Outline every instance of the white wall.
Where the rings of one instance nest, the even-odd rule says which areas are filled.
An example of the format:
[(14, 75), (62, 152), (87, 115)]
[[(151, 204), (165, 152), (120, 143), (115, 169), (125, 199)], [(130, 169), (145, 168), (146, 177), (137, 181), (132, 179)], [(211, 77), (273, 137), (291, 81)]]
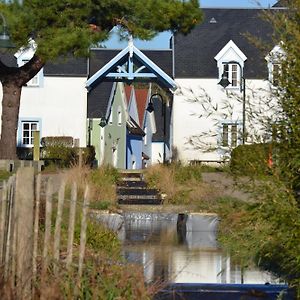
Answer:
[[(174, 96), (173, 113), (173, 145), (177, 148), (179, 155), (179, 159), (184, 162), (192, 160), (200, 160), (219, 161), (228, 155), (228, 148), (224, 148), (220, 146), (221, 131), (221, 125), (222, 121), (229, 120), (237, 121), (240, 125), (240, 131), (242, 128), (242, 94), (238, 88), (225, 90), (219, 85), (217, 79), (175, 79), (180, 88)], [(249, 137), (248, 142), (254, 142), (254, 131), (262, 133), (258, 120), (250, 116), (250, 105), (252, 111), (251, 115), (257, 115), (262, 118), (263, 114), (268, 114), (270, 110), (263, 108), (265, 102), (270, 103), (275, 99), (269, 100), (270, 90), (269, 82), (262, 80), (246, 80), (246, 109), (247, 113), (246, 124), (247, 131), (251, 132), (251, 138)]]
[(164, 150), (164, 143), (162, 142), (152, 142), (152, 151), (151, 162), (152, 164), (163, 163), (164, 151), (165, 149), (165, 157), (166, 161), (169, 161), (170, 159), (170, 151), (167, 145), (166, 145)]
[(80, 139), (80, 146), (82, 147), (86, 146), (86, 127), (87, 105), (87, 93), (85, 87), (86, 77), (44, 77), (43, 86), (41, 87), (23, 87), (22, 92), (19, 119), (33, 119), (37, 118), (42, 120), (41, 129), (41, 136), (71, 136), (76, 139)]

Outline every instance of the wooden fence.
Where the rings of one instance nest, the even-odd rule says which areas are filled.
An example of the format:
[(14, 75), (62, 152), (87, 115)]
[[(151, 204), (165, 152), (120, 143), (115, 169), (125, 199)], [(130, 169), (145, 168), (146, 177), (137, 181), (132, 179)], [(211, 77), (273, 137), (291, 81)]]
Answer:
[[(0, 203), (0, 278), (2, 282), (11, 281), (16, 292), (16, 299), (30, 299), (34, 293), (33, 287), (38, 275), (43, 278), (48, 269), (50, 263), (54, 261), (53, 267), (53, 271), (58, 273), (58, 266), (63, 263), (67, 269), (74, 267), (73, 256), (74, 231), (75, 227), (76, 209), (80, 208), (81, 221), (79, 255), (75, 265), (78, 269), (78, 276), (82, 276), (86, 239), (87, 215), (89, 202), (88, 197), (88, 187), (85, 188), (83, 204), (79, 203), (77, 193), (77, 187), (75, 182), (71, 187), (71, 195), (70, 199), (65, 199), (65, 194), (66, 185), (63, 180), (60, 184), (58, 194), (53, 193), (53, 183), (50, 177), (46, 184), (46, 189), (42, 189), (42, 182), (41, 175), (34, 176), (34, 172), (33, 168), (21, 168), (8, 181), (3, 183), (2, 196)], [(66, 256), (63, 262), (60, 258), (61, 254), (61, 231), (64, 211), (69, 212), (68, 221), (68, 230)]]

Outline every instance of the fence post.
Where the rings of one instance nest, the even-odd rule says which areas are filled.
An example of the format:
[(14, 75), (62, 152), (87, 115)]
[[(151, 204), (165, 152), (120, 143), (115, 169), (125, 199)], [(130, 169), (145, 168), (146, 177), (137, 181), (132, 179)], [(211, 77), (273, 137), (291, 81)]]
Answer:
[(49, 254), (51, 235), (51, 226), (52, 206), (52, 180), (50, 177), (47, 184), (46, 195), (46, 205), (45, 226), (44, 242), (43, 257), (43, 275), (47, 270), (49, 262)]
[(5, 234), (4, 247), (5, 257), (3, 256), (5, 266), (4, 267), (4, 277), (7, 278), (12, 268), (12, 258), (16, 258), (15, 257), (12, 252), (13, 252), (12, 246), (16, 236), (15, 227), (16, 219), (15, 194), (15, 175), (11, 177), (10, 177), (8, 181), (7, 200), (6, 219), (5, 230)]
[(16, 239), (16, 253), (12, 253), (16, 258), (17, 291), (18, 298), (25, 299), (31, 299), (31, 289), (32, 267), (33, 239), (33, 220), (34, 198), (34, 168), (21, 168), (17, 171), (16, 180), (16, 195), (15, 199), (16, 207), (16, 221), (15, 232), (13, 235)]
[(66, 264), (67, 268), (70, 268), (72, 262), (73, 250), (74, 231), (75, 225), (76, 211), (77, 191), (77, 187), (76, 183), (73, 183), (72, 188), (71, 194), (70, 211), (69, 217), (68, 238), (67, 253)]
[(34, 161), (39, 161), (40, 159), (40, 131), (34, 131), (33, 134), (34, 141), (33, 158)]
[[(55, 226), (54, 241), (54, 258), (56, 261), (57, 264), (59, 261), (60, 241), (61, 229), (62, 217), (64, 200), (65, 188), (65, 182), (63, 181), (61, 185), (59, 190), (58, 199), (57, 214)], [(54, 271), (56, 274), (58, 270), (56, 264), (54, 267)]]
[(41, 174), (38, 174), (36, 180), (35, 199), (35, 209), (34, 226), (34, 230), (33, 249), (33, 259), (32, 264), (33, 262), (33, 281), (35, 281), (36, 280), (37, 264), (36, 260), (37, 256), (38, 245), (38, 241), (39, 221), (40, 202), (41, 184)]
[(4, 180), (3, 184), (2, 193), (1, 206), (0, 225), (0, 268), (3, 264), (3, 256), (5, 256), (4, 248), (5, 234), (6, 213), (7, 199), (7, 184)]
[(83, 264), (85, 252), (86, 238), (87, 220), (87, 216), (89, 201), (89, 188), (90, 187), (86, 186), (84, 197), (82, 213), (81, 227), (80, 238), (80, 244), (79, 261), (78, 276), (79, 278), (82, 276)]

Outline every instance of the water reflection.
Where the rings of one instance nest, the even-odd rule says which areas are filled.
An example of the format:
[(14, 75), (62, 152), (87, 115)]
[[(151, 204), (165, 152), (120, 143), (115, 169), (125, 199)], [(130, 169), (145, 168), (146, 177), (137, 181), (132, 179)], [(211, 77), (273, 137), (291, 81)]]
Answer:
[(95, 216), (98, 220), (117, 232), (120, 239), (123, 243), (123, 255), (129, 262), (141, 264), (144, 269), (144, 274), (147, 282), (155, 281), (159, 279), (169, 282), (178, 283), (243, 283), (256, 284), (269, 282), (270, 283), (278, 283), (278, 281), (270, 276), (270, 274), (253, 269), (241, 270), (239, 266), (233, 263), (230, 258), (220, 248), (217, 242), (216, 236), (218, 223), (218, 219), (216, 215), (206, 215), (196, 214), (182, 215), (166, 213), (147, 213), (127, 212), (122, 215), (118, 214), (98, 214)]
[(242, 271), (238, 266), (232, 263), (230, 257), (223, 253), (218, 244), (216, 238), (216, 234), (218, 219), (216, 215), (209, 215), (191, 214), (187, 217), (174, 214), (136, 213), (126, 213), (124, 217), (123, 254), (127, 261), (133, 263), (137, 263), (143, 266), (145, 278), (148, 283), (160, 279), (168, 282), (179, 283), (264, 283), (268, 282), (273, 283), (278, 283), (270, 274), (251, 269)]

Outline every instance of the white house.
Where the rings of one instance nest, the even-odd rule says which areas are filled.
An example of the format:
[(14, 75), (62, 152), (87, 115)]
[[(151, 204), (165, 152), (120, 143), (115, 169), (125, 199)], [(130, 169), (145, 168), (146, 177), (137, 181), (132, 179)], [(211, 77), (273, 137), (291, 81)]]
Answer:
[[(22, 91), (19, 114), (19, 121), (17, 135), (17, 146), (21, 148), (31, 148), (33, 145), (33, 131), (39, 130), (41, 138), (48, 136), (69, 136), (73, 137), (75, 144), (81, 147), (86, 147), (86, 127), (87, 105), (87, 98), (85, 84), (87, 77), (87, 58), (77, 59), (68, 57), (59, 59), (54, 63), (48, 62), (42, 70), (23, 87)], [(35, 47), (34, 42), (30, 42), (31, 47), (23, 51), (21, 48), (15, 55), (15, 65), (20, 67), (32, 58), (35, 51)]]
[[(174, 78), (180, 89), (175, 93), (173, 107), (173, 145), (177, 150), (179, 159), (184, 162), (200, 161), (219, 162), (226, 159), (231, 149), (244, 142), (248, 143), (265, 141), (269, 138), (265, 126), (261, 121), (272, 117), (275, 111), (276, 101), (270, 92), (273, 88), (274, 74), (278, 69), (278, 61), (271, 60), (272, 52), (279, 50), (275, 47), (262, 52), (246, 35), (261, 39), (266, 43), (271, 42), (272, 29), (261, 17), (261, 9), (208, 9), (203, 9), (205, 18), (203, 22), (199, 25), (187, 36), (177, 35), (173, 38)], [(224, 87), (217, 83), (228, 77), (228, 86)]]

